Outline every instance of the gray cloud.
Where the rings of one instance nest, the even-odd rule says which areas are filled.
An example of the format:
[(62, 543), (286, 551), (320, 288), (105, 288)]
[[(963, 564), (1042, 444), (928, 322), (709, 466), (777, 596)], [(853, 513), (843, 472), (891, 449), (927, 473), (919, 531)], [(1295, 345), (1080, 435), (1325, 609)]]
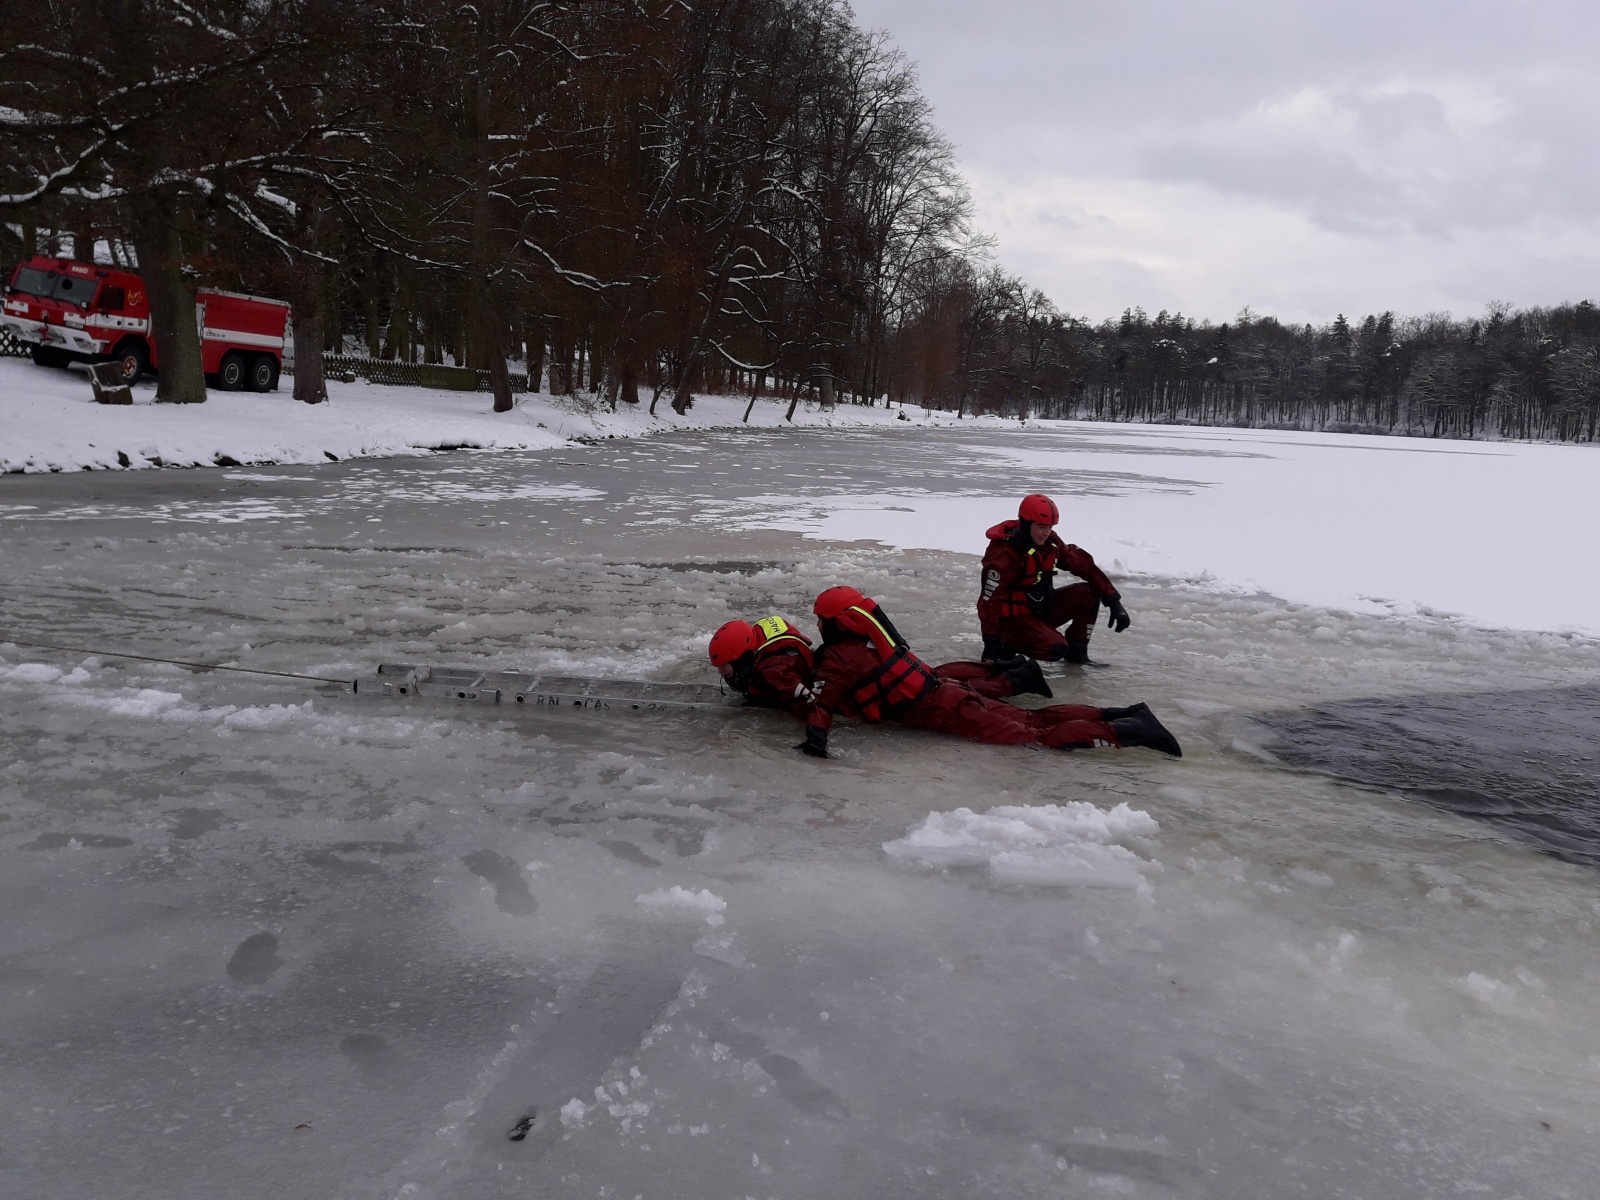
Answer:
[(1271, 148), (1246, 148), (1185, 143), (1148, 146), (1141, 157), (1141, 174), (1146, 178), (1196, 182), (1228, 194), (1245, 196), (1301, 210), (1317, 225), (1333, 232), (1377, 236), (1397, 231), (1403, 188), (1400, 182), (1365, 169), (1349, 154), (1305, 143)]
[[(1238, 297), (1263, 309), (1272, 295), (1291, 319), (1323, 319), (1334, 305), (1475, 311), (1492, 297), (1547, 304), (1596, 292), (1599, 281), (1571, 269), (1600, 252), (1600, 72), (1600, 5), (1538, 0), (1515, 6), (1481, 0), (1355, 0), (1339, 5), (1247, 0), (1200, 5), (1177, 0), (1129, 0), (1113, 5), (1065, 0), (856, 0), (861, 22), (887, 28), (919, 67), (939, 120), (976, 178), (983, 221), (1000, 232), (999, 257), (1070, 306), (1095, 317), (1163, 293), (1211, 316)], [(1239, 226), (1249, 227), (1251, 255), (1238, 252)], [(1120, 296), (1105, 289), (1141, 284), (1150, 292)], [(1351, 298), (1336, 302), (1341, 271)], [(1112, 260), (1138, 265), (1138, 270), (1110, 271)]]

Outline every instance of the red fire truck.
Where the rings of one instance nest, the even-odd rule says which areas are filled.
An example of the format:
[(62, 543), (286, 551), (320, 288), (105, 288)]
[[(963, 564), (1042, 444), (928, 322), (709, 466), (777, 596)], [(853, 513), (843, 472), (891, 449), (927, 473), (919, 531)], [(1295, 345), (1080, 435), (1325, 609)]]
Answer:
[[(29, 346), (35, 364), (62, 367), (74, 362), (120, 361), (129, 383), (149, 369), (159, 369), (150, 328), (150, 311), (145, 289), (139, 275), (120, 270), (58, 258), (34, 257), (20, 263), (6, 288), (0, 324)], [(223, 390), (271, 391), (276, 389), (289, 330), (290, 306), (283, 301), (201, 288), (196, 295), (204, 373), (212, 384)]]

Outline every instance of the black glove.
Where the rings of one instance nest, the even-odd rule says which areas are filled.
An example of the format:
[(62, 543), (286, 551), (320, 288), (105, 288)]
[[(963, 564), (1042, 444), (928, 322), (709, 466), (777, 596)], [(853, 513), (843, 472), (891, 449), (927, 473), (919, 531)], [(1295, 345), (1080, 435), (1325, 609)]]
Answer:
[(805, 740), (794, 748), (811, 757), (827, 759), (828, 755), (827, 750), (828, 731), (822, 728), (808, 727)]
[(1108, 627), (1119, 633), (1129, 628), (1131, 620), (1127, 611), (1119, 597), (1113, 597), (1105, 601), (1109, 612)]

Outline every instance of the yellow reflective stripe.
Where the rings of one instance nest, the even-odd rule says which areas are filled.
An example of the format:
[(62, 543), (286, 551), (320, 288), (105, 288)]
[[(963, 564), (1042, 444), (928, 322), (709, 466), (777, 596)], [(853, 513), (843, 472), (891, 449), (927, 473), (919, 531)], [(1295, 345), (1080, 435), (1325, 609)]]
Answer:
[(778, 615), (772, 615), (761, 619), (754, 623), (756, 628), (760, 629), (768, 640), (779, 637), (789, 632), (791, 627), (785, 619)]
[(858, 613), (871, 622), (883, 635), (888, 644), (892, 646), (896, 644), (894, 638), (890, 636), (885, 628), (871, 614), (857, 606), (852, 606), (850, 610)]

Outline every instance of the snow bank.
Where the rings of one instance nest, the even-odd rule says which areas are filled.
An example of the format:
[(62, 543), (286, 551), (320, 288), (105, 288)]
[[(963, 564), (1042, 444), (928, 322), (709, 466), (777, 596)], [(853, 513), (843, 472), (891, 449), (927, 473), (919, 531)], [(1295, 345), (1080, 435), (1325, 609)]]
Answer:
[(1043, 886), (1075, 886), (1143, 888), (1145, 861), (1121, 843), (1131, 839), (1155, 835), (1160, 827), (1148, 814), (1122, 803), (1107, 811), (1083, 801), (1056, 805), (998, 807), (980, 815), (967, 808), (931, 814), (900, 839), (885, 843), (883, 849), (893, 860), (934, 869), (953, 866), (986, 868), (997, 882)]
[(635, 902), (653, 915), (703, 917), (708, 925), (721, 925), (724, 920), (722, 913), (726, 908), (726, 901), (708, 890), (691, 891), (677, 885), (637, 896)]
[[(539, 450), (561, 446), (575, 438), (634, 437), (667, 430), (700, 430), (741, 426), (748, 397), (701, 396), (685, 417), (674, 413), (664, 398), (652, 418), (646, 404), (612, 413), (590, 399), (539, 395), (518, 396), (514, 412), (495, 414), (490, 394), (328, 381), (329, 403), (311, 406), (294, 402), (288, 388), (269, 394), (211, 392), (204, 405), (155, 405), (153, 383), (138, 385), (133, 406), (99, 406), (93, 402), (87, 377), (80, 371), (42, 368), (22, 359), (0, 359), (0, 472), (27, 472), (179, 466), (320, 463), (335, 459), (405, 455), (441, 449)], [(953, 421), (953, 415), (908, 410), (908, 422), (901, 421), (901, 410), (841, 405), (829, 411), (803, 403), (796, 411), (793, 426), (860, 427)], [(785, 426), (786, 401), (759, 399), (748, 422), (751, 427)]]

